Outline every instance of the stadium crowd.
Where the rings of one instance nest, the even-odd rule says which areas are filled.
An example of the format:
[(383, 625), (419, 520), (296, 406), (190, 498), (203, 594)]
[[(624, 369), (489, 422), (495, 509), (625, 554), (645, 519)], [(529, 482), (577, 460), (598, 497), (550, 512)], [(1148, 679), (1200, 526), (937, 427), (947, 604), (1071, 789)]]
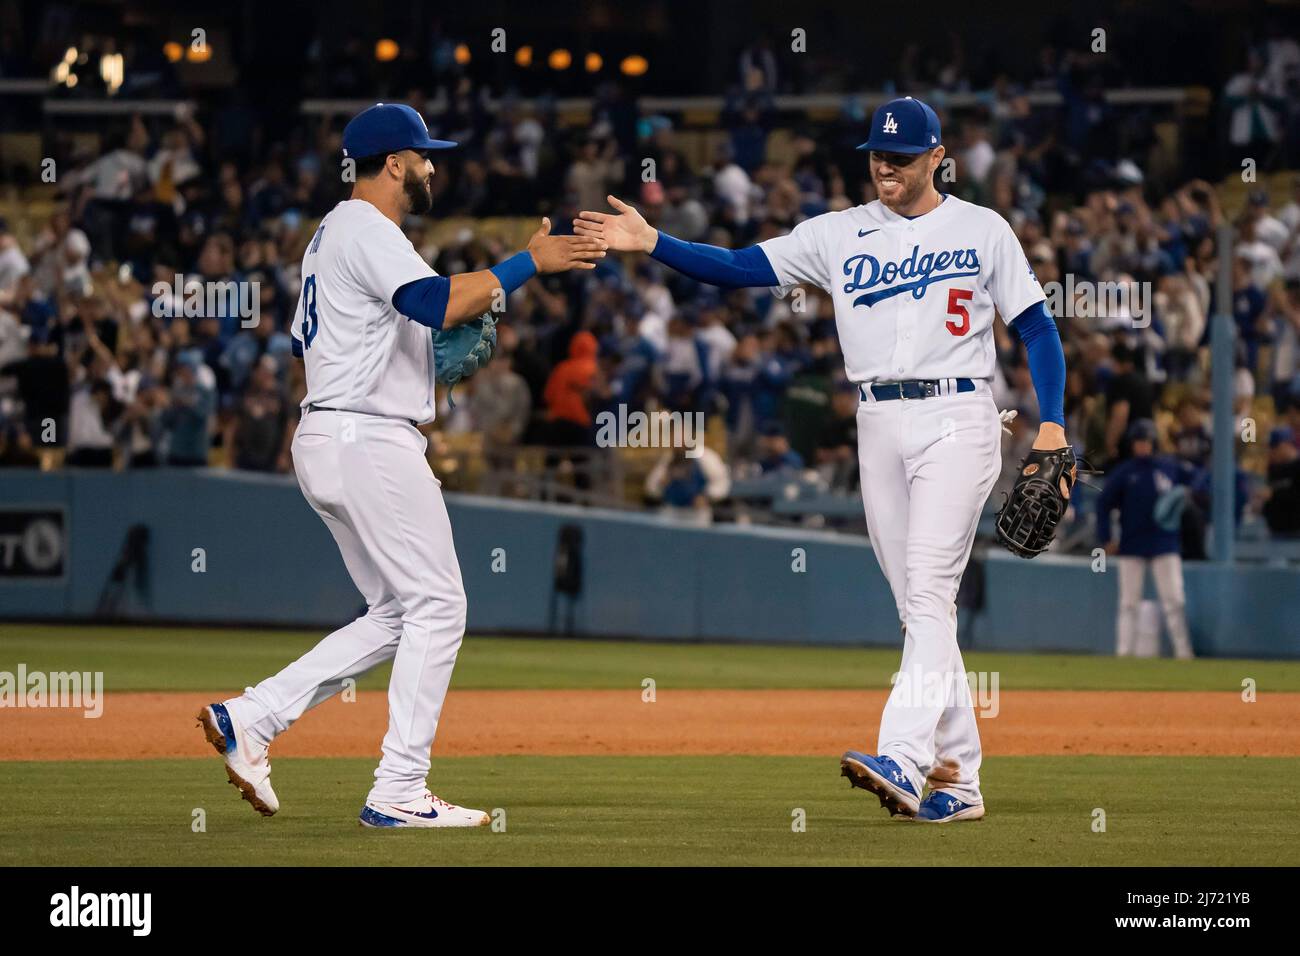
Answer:
[[(68, 153), (57, 182), (59, 210), (24, 243), (0, 221), (0, 466), (34, 466), (41, 447), (59, 446), (68, 467), (224, 466), (259, 471), (289, 471), (288, 444), (304, 389), (301, 364), (292, 360), (288, 329), (299, 293), (298, 261), (316, 223), (348, 190), (338, 171), (340, 121), (291, 127), (256, 155), (216, 147), (224, 132), (183, 111), (168, 122), (135, 117), (94, 156)], [(1105, 467), (1125, 457), (1131, 424), (1149, 418), (1159, 424), (1159, 448), (1195, 470), (1194, 490), (1206, 502), (1210, 450), (1208, 317), (1215, 308), (1216, 229), (1226, 218), (1214, 186), (1202, 180), (1157, 185), (1142, 167), (1151, 143), (1136, 120), (1110, 114), (1089, 75), (1065, 62), (1051, 74), (1066, 98), (1061, 109), (1032, 108), (1021, 85), (998, 83), (978, 110), (942, 111), (954, 174), (940, 189), (995, 208), (1011, 222), (1059, 318), (1068, 361), (1067, 430), (1090, 461)], [(644, 258), (605, 261), (594, 273), (542, 277), (515, 293), (501, 324), (498, 357), (439, 416), (447, 432), (480, 432), (495, 445), (593, 446), (597, 414), (621, 406), (719, 415), (726, 423), (725, 467), (735, 476), (811, 472), (830, 491), (856, 488), (855, 388), (844, 377), (829, 298), (815, 289), (721, 291), (693, 283)], [(769, 159), (778, 119), (761, 58), (752, 59), (726, 103), (719, 137), (706, 163), (691, 163), (672, 118), (642, 115), (613, 89), (600, 94), (591, 125), (576, 130), (508, 99), (493, 112), (467, 79), (453, 88), (445, 111), (427, 117), (433, 133), (462, 143), (438, 168), (432, 217), (407, 225), (414, 246), (441, 275), (486, 268), (512, 249), (472, 233), (436, 238), (430, 224), (440, 218), (549, 215), (561, 228), (581, 209), (604, 209), (608, 192), (634, 200), (656, 226), (684, 239), (738, 247), (789, 231), (802, 219), (872, 199), (861, 142), (864, 108), (850, 97), (836, 122), (793, 126), (776, 161)], [(1300, 184), (1283, 203), (1258, 188), (1232, 223), (1237, 239), (1231, 309), (1238, 333), (1236, 392), (1239, 430), (1263, 427), (1256, 454), (1242, 454), (1241, 509), (1260, 514), (1275, 534), (1300, 534)], [(1011, 468), (1036, 433), (1036, 400), (1015, 335), (999, 324), (996, 400), (1018, 412), (1003, 456)], [(712, 457), (702, 464), (660, 463), (650, 496), (673, 506), (707, 509), (727, 488)], [(1248, 112), (1242, 140), (1294, 127), (1293, 107), (1230, 83), (1225, 106)], [(222, 283), (232, 292), (222, 309), (194, 305), (195, 291)], [(1252, 59), (1249, 70), (1269, 71), (1274, 63)], [(1252, 108), (1277, 122), (1252, 124)]]

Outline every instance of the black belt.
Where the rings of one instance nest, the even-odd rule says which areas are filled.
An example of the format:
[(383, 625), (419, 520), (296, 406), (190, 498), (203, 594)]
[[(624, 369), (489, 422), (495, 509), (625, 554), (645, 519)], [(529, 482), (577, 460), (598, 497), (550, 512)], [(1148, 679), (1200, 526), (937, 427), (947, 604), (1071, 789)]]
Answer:
[(414, 427), (418, 427), (418, 422), (414, 420), (406, 419), (396, 416), (391, 416), (374, 413), (364, 412), (335, 408), (312, 403), (308, 407), (308, 411), (326, 411), (365, 415), (373, 417), (382, 417), (387, 419), (407, 422)]
[[(941, 380), (911, 380), (901, 382), (870, 385), (872, 395), (876, 401), (886, 401), (904, 399), (921, 399), (940, 396)], [(971, 392), (975, 390), (975, 383), (967, 378), (955, 378), (955, 393)], [(868, 400), (864, 386), (859, 385), (860, 398), (864, 401)]]

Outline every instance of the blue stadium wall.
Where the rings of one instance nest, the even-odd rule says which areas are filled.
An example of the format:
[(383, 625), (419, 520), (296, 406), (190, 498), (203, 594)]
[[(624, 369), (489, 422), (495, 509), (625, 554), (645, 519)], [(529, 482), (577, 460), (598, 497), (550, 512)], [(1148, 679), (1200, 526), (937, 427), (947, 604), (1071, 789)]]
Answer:
[[(852, 645), (899, 645), (894, 604), (868, 544), (859, 538), (799, 530), (669, 525), (653, 516), (451, 495), (447, 497), (469, 601), (471, 631), (539, 633), (549, 630), (553, 557), (559, 528), (579, 524), (584, 534), (585, 591), (573, 610), (575, 634), (685, 640), (731, 640)], [(120, 612), (136, 620), (336, 626), (358, 613), (361, 605), (331, 538), (289, 477), (185, 471), (114, 473), (75, 471), (48, 473), (0, 472), (0, 511), (16, 515), (43, 508), (63, 512), (67, 544), (62, 577), (48, 581), (0, 574), (0, 617), (12, 619), (92, 619), (130, 527), (141, 523), (150, 529), (147, 593), (128, 588)], [(1028, 563), (992, 550), (984, 555), (984, 608), (963, 614), (963, 645), (987, 650), (1112, 652), (1117, 575), (1093, 572), (1084, 559), (1043, 557)], [(1300, 657), (1300, 569), (1205, 564), (1187, 565), (1188, 617), (1197, 653), (1212, 657)], [(197, 549), (203, 549), (205, 571), (192, 570)], [(797, 549), (803, 549), (806, 571), (795, 572)], [(558, 603), (559, 625), (564, 625), (564, 599)], [(0, 549), (18, 547), (11, 537)]]

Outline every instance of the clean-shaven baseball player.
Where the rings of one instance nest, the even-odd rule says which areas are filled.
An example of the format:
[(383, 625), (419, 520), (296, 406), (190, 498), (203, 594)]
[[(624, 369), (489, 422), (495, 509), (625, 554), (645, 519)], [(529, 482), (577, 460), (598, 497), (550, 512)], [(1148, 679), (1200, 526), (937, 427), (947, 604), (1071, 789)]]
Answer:
[[(858, 435), (861, 484), (871, 544), (892, 589), (905, 636), (901, 668), (883, 712), (876, 755), (850, 751), (842, 757), (842, 771), (855, 785), (873, 792), (893, 814), (934, 822), (977, 819), (985, 814), (979, 776), (982, 749), (956, 634), (956, 596), (983, 506), (1000, 470), (1000, 418), (989, 388), (995, 371), (994, 314), (999, 312), (1025, 343), (1043, 420), (1034, 448), (1064, 450), (1064, 358), (1056, 325), (1044, 305), (1045, 297), (1010, 226), (997, 213), (936, 191), (933, 174), (945, 156), (938, 117), (925, 103), (909, 97), (889, 101), (875, 112), (866, 149), (878, 201), (802, 221), (791, 233), (738, 251), (681, 241), (651, 228), (636, 210), (609, 196), (617, 214), (583, 211), (574, 226), (578, 234), (603, 239), (616, 251), (642, 251), (696, 280), (730, 288), (815, 284), (831, 294), (848, 378), (859, 385)], [(927, 780), (934, 789), (922, 799)]]
[(441, 801), (427, 787), (431, 745), (466, 623), (466, 600), (441, 487), (426, 459), (427, 440), (416, 428), (435, 416), (434, 334), (484, 319), (476, 318), (536, 274), (593, 268), (605, 245), (591, 238), (550, 236), (547, 219), (523, 251), (486, 271), (441, 278), (420, 258), (400, 228), (403, 216), (427, 214), (432, 204), (430, 152), (457, 145), (432, 138), (420, 114), (406, 105), (377, 104), (355, 116), (343, 131), (343, 153), (357, 164), (354, 191), (322, 220), (302, 259), (302, 291), (292, 328), (295, 350), (305, 361), (307, 392), (291, 452), (302, 493), (329, 529), (369, 611), (328, 636), (304, 656), (238, 697), (205, 707), (198, 716), (208, 740), (224, 757), (229, 778), (258, 812), (270, 817), (279, 807), (271, 785), (268, 745), (306, 711), (340, 691), (345, 682), (390, 659), (389, 724), (374, 782), (359, 817), (370, 827), (466, 827), (487, 824), (488, 814)]

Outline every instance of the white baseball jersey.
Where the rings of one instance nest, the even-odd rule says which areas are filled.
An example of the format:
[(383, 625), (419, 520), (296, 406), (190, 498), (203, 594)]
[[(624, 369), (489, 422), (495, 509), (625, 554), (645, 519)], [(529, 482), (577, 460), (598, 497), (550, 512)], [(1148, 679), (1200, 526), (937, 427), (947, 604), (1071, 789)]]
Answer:
[(949, 378), (993, 379), (996, 358), (992, 327), (995, 310), (1009, 322), (1045, 296), (1009, 224), (994, 211), (949, 196), (932, 212), (912, 219), (894, 213), (879, 201), (818, 216), (799, 224), (790, 234), (760, 243), (782, 286), (804, 283), (815, 284), (832, 294), (839, 338), (849, 380), (859, 383)]
[(400, 228), (366, 200), (346, 200), (324, 217), (302, 260), (302, 289), (292, 326), (292, 336), (302, 344), (308, 390), (302, 405), (315, 404), (337, 409), (428, 422), (435, 417), (434, 368), (431, 329), (402, 316), (392, 305), (392, 295), (404, 284), (436, 274), (418, 254)]

